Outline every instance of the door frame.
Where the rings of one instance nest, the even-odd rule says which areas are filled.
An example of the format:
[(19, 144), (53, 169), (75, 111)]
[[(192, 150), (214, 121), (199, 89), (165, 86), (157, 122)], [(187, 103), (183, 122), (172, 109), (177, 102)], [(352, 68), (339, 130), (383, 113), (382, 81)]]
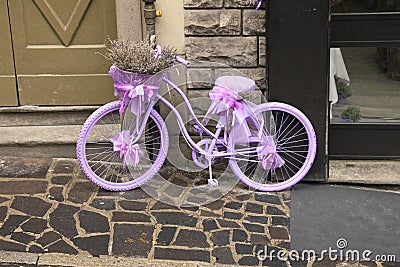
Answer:
[(328, 178), (328, 154), (327, 145), (328, 107), (329, 36), (329, 1), (313, 0), (268, 0), (267, 6), (267, 84), (269, 101), (285, 102), (298, 108), (311, 120), (316, 133), (318, 145), (315, 161), (305, 180), (324, 181)]
[(117, 29), (117, 33), (118, 39), (131, 40), (129, 41), (138, 42), (143, 39), (143, 29), (142, 6), (142, 1), (122, 0), (115, 0), (116, 9)]

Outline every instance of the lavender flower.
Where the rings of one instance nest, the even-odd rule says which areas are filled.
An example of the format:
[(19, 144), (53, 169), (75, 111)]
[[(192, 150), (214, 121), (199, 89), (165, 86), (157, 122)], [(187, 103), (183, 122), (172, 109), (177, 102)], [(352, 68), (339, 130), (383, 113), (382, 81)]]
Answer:
[(121, 70), (137, 73), (150, 74), (154, 74), (162, 70), (171, 66), (174, 61), (176, 53), (176, 49), (169, 47), (162, 48), (161, 55), (155, 56), (154, 46), (149, 42), (147, 37), (145, 40), (137, 43), (129, 40), (113, 40), (109, 39), (110, 44), (110, 48), (108, 48), (106, 54), (102, 54), (106, 59), (110, 61)]

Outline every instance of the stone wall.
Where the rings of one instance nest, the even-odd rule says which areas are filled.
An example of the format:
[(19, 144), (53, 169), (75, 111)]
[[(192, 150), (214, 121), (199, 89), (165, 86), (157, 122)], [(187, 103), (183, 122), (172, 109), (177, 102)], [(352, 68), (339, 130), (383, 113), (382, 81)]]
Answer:
[(266, 58), (265, 15), (265, 7), (255, 12), (254, 7), (248, 6), (248, 0), (184, 0), (184, 19), (185, 43), (186, 53), (189, 60), (209, 60), (225, 64), (233, 67), (239, 70), (249, 77), (255, 80), (260, 89), (266, 90)]

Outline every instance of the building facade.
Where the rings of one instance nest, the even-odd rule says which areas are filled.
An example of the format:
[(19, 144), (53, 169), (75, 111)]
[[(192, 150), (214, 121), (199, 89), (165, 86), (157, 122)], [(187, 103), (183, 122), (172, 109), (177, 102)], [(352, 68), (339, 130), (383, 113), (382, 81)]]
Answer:
[[(398, 81), (400, 36), (397, 30), (400, 23), (399, 7), (396, 1), (377, 0), (369, 1), (350, 0), (338, 1), (324, 1), (302, 0), (296, 2), (268, 0), (257, 12), (249, 5), (247, 0), (179, 0), (163, 1), (159, 0), (154, 3), (163, 16), (157, 18), (155, 27), (159, 43), (176, 47), (178, 52), (190, 60), (209, 60), (232, 66), (254, 80), (262, 91), (271, 100), (287, 102), (301, 109), (311, 120), (317, 133), (318, 143), (317, 159), (310, 177), (314, 180), (324, 180), (328, 175), (328, 158), (396, 159), (400, 154), (398, 139), (400, 115), (397, 102), (400, 98)], [(144, 2), (153, 2), (149, 0), (116, 0), (48, 1), (0, 0), (0, 32), (3, 37), (0, 41), (0, 101), (0, 107), (47, 106), (54, 107), (99, 105), (114, 99), (111, 80), (107, 74), (109, 63), (98, 54), (104, 52), (110, 38), (123, 38), (140, 41), (146, 34), (146, 22), (143, 17)], [(348, 73), (353, 95), (342, 108), (336, 105), (337, 99), (330, 97), (337, 91), (332, 91), (332, 48), (339, 48)], [(339, 120), (341, 112), (348, 106), (356, 106), (362, 111), (361, 120), (355, 123), (344, 123)], [(187, 94), (191, 97), (207, 95), (207, 91), (189, 87)], [(376, 55), (381, 60), (374, 64)]]

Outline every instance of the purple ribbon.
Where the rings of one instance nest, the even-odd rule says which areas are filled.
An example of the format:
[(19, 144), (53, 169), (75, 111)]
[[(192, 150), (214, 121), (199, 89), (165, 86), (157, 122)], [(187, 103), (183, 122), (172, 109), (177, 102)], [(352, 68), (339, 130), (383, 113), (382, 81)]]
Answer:
[(207, 124), (209, 120), (209, 115), (211, 114), (225, 116), (227, 119), (225, 125), (226, 126), (228, 125), (229, 113), (230, 110), (233, 110), (232, 126), (238, 121), (241, 125), (245, 120), (251, 113), (248, 109), (246, 104), (242, 97), (235, 92), (228, 89), (228, 88), (217, 85), (215, 85), (212, 91), (210, 91), (209, 95), (212, 101), (210, 106), (205, 117), (205, 123)]
[(218, 103), (224, 104), (226, 108), (222, 108), (226, 110), (229, 109), (242, 109), (242, 103), (238, 102), (244, 99), (238, 95), (238, 94), (224, 87), (218, 85), (217, 84), (209, 94), (210, 98), (214, 101), (218, 101)]
[(225, 127), (224, 135), (225, 143), (227, 140), (227, 128), (229, 124), (230, 112), (232, 109), (232, 121), (231, 123), (233, 127), (237, 121), (244, 127), (240, 128), (244, 130), (244, 135), (249, 136), (250, 134), (250, 130), (246, 122), (246, 118), (251, 114), (249, 111), (247, 106), (242, 97), (237, 94), (236, 92), (232, 91), (225, 87), (216, 84), (209, 94), (211, 100), (211, 104), (202, 122), (206, 126), (211, 118), (210, 115), (219, 115), (226, 118), (224, 120), (220, 120), (221, 124), (216, 127)]
[(254, 4), (257, 4), (257, 6), (255, 10), (257, 10), (261, 7), (262, 3), (262, 0), (254, 0)]
[(113, 137), (109, 140), (113, 143), (113, 149), (115, 152), (119, 152), (120, 156), (120, 159), (124, 157), (123, 162), (124, 165), (128, 164), (131, 165), (137, 166), (140, 160), (140, 157), (144, 155), (144, 153), (140, 150), (140, 146), (137, 144), (132, 145), (130, 139), (130, 134), (128, 130), (124, 130)]
[(285, 161), (280, 157), (276, 151), (276, 147), (274, 143), (273, 138), (272, 136), (266, 136), (265, 140), (263, 141), (267, 144), (261, 145), (257, 148), (258, 153), (258, 157), (261, 161), (262, 166), (264, 170), (270, 169), (274, 170), (281, 167), (285, 164)]
[(235, 110), (242, 110), (243, 108), (243, 103), (242, 105), (243, 98), (241, 97), (236, 93), (224, 87), (217, 85), (210, 91), (209, 95), (212, 102), (209, 109), (207, 113), (214, 114), (219, 114), (226, 111), (229, 111), (230, 109)]
[[(144, 100), (143, 96), (147, 95), (149, 101), (154, 94), (154, 90), (156, 90), (159, 88), (157, 86), (147, 85), (142, 84), (138, 85), (129, 84), (121, 83), (114, 83), (114, 94), (121, 99), (121, 105), (119, 110), (120, 116), (124, 112), (128, 101), (132, 99), (138, 99), (137, 103), (132, 103), (131, 109), (134, 114), (140, 117), (141, 111), (141, 105)], [(139, 96), (143, 97), (138, 98)], [(123, 92), (123, 94), (120, 93)]]

